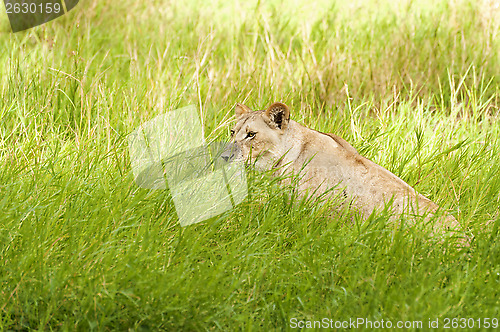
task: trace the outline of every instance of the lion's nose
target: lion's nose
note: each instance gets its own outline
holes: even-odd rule
[[[225,151],[221,154],[221,158],[226,162],[230,162],[234,157],[235,156],[232,150],[230,149]]]
[[[236,155],[237,147],[234,143],[230,143],[226,148],[224,152],[221,154],[221,158],[226,162],[230,162],[234,159]]]

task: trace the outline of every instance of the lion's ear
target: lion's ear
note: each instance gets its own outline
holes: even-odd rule
[[[243,104],[237,103],[235,107],[235,113],[236,117],[240,117],[244,114],[252,111],[251,110],[248,106],[247,106]]]
[[[265,112],[265,113],[272,123],[273,123],[280,129],[285,129],[288,125],[290,118],[290,111],[287,105],[284,104],[279,102],[276,102],[269,106],[269,107]]]

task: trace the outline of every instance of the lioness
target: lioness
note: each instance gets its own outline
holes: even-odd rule
[[[231,144],[221,157],[227,160],[252,160],[258,169],[267,170],[275,167],[279,173],[290,172],[301,175],[298,185],[299,192],[321,193],[333,187],[333,192],[340,193],[351,200],[350,204],[366,218],[376,209],[381,210],[391,200],[395,219],[398,214],[406,213],[430,216],[439,209],[438,205],[416,191],[404,181],[383,167],[362,156],[348,142],[336,135],[310,129],[290,119],[290,110],[285,104],[277,102],[270,105],[267,110],[252,111],[247,105],[236,104],[235,111],[237,122],[231,133]],[[453,216],[448,214],[438,219],[434,226],[434,232],[448,234],[457,232],[463,244],[464,234],[460,234],[461,226]]]

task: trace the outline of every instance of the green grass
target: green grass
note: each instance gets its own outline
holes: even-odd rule
[[[469,1],[349,2],[251,1],[229,5],[222,1],[155,2],[154,8],[137,1],[88,1],[60,19],[19,34],[0,33],[0,330],[252,330],[289,329],[291,318],[347,320],[352,319],[424,321],[439,318],[443,329],[444,318],[500,318],[500,174],[497,167],[500,162],[500,8],[492,1]],[[167,111],[194,103],[200,110],[207,139],[227,138],[236,101],[261,109],[275,100],[289,104],[293,119],[321,131],[336,133],[348,140],[364,155],[395,173],[428,197],[450,210],[476,237],[468,253],[458,251],[446,243],[434,243],[420,225],[397,230],[390,226],[384,213],[350,226],[348,212],[331,219],[327,204],[290,198],[289,192],[264,175],[250,173],[249,197],[233,210],[206,222],[181,229],[168,191],[138,189],[133,180],[126,136],[142,123]]]

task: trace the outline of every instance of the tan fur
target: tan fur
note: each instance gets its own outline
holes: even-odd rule
[[[334,193],[342,192],[347,194],[352,206],[361,212],[364,217],[368,217],[374,210],[380,210],[392,199],[392,209],[396,215],[404,213],[423,215],[429,215],[439,210],[438,206],[429,199],[418,193],[404,181],[381,166],[362,156],[347,141],[333,134],[326,134],[306,127],[290,119],[289,107],[281,103],[274,103],[265,111],[252,111],[245,105],[237,104],[235,111],[237,118],[232,137],[234,151],[233,156],[237,159],[254,161],[257,168],[264,170],[274,168],[279,169],[280,173],[289,172],[300,174],[299,191],[303,193],[314,192],[319,194],[335,186]],[[454,217],[448,214],[437,220],[434,231],[438,233],[461,231],[461,226]]]

